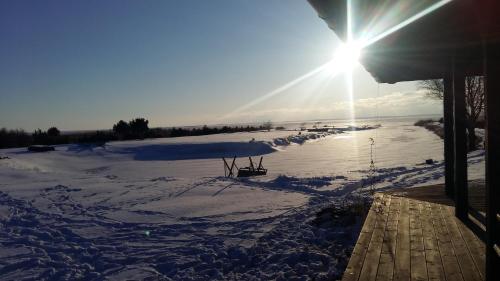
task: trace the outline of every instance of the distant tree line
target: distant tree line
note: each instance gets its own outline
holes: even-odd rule
[[[45,131],[38,129],[31,134],[19,129],[13,130],[9,130],[5,128],[0,129],[0,148],[26,147],[32,145],[51,145],[75,143],[103,144],[109,141],[126,140],[132,140],[150,138],[163,138],[189,136],[195,136],[225,133],[247,132],[263,130],[270,130],[272,127],[270,121],[260,126],[234,126],[212,127],[205,126],[201,127],[185,128],[149,128],[149,120],[142,118],[136,118],[128,122],[121,120],[116,123],[111,130],[103,130],[88,132],[78,132],[62,134],[56,127],[52,127]]]
[[[14,130],[9,130],[3,127],[0,131],[0,149],[4,148],[23,147],[34,145],[51,145],[75,143],[95,143],[97,144],[119,139],[110,131],[76,132],[78,133],[62,134],[54,135],[48,131],[50,130],[44,131],[38,129],[34,132],[30,134],[23,130],[18,129]]]

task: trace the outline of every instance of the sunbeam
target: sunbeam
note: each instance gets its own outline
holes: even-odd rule
[[[241,112],[246,110],[271,98],[290,89],[300,83],[326,70],[331,79],[341,73],[345,73],[350,105],[351,124],[355,126],[354,90],[353,87],[353,79],[352,74],[353,70],[359,63],[358,61],[361,55],[362,49],[372,44],[397,31],[417,20],[434,11],[452,1],[453,0],[442,0],[432,5],[403,21],[374,36],[367,38],[364,37],[355,39],[352,30],[353,13],[352,10],[352,0],[347,0],[347,38],[346,42],[341,44],[334,52],[332,60],[312,70],[277,88],[255,99],[216,119],[214,123],[218,123],[226,120]]]
[[[293,80],[267,93],[236,109],[220,118],[222,120],[229,118],[237,113],[238,113],[258,104],[275,96],[287,90],[305,80],[321,72],[331,65],[329,61],[328,63],[324,64]]]
[[[290,99],[287,99],[287,106],[290,108],[313,108],[319,104],[315,103],[324,91],[323,89],[328,85],[331,80],[332,76],[326,71],[321,71],[321,72],[308,79],[306,83],[304,83],[295,86],[295,90]]]
[[[363,48],[368,46],[399,30],[413,22],[434,11],[448,3],[453,0],[441,0],[418,13],[405,20],[398,24],[375,36],[364,40],[359,40]]]
[[[352,11],[351,0],[347,0],[347,43],[343,46],[345,50],[342,55],[351,61],[346,63],[346,65],[351,66],[347,70],[345,74],[348,93],[349,98],[350,120],[351,125],[354,126],[356,125],[356,116],[354,104],[353,74],[353,65],[358,63],[358,62],[362,47],[359,43],[353,41],[352,26]],[[359,159],[359,151],[358,146],[357,139],[355,134],[353,134],[354,150],[355,154],[355,159]],[[340,47],[338,53],[342,50]]]
[[[303,108],[317,108],[322,105],[320,100],[324,98],[328,95],[326,90],[330,84],[332,82],[333,78],[327,71],[325,71],[318,75],[320,81],[316,86],[310,93],[310,94],[307,99],[302,100],[300,104]]]
[[[344,47],[343,56],[347,58],[352,61],[346,63],[347,65],[356,63],[359,59],[361,48],[356,42],[353,42],[352,25],[352,11],[351,0],[347,0],[347,42]],[[351,124],[355,123],[354,95],[353,86],[352,67],[347,70],[346,77],[347,82],[348,94],[350,101],[350,110]],[[342,46],[338,49],[341,51]]]

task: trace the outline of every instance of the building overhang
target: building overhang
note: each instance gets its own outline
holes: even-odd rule
[[[466,75],[481,75],[483,71],[484,49],[486,45],[500,42],[500,21],[498,17],[500,10],[500,1],[482,0],[458,0],[450,1],[428,0],[413,1],[401,0],[373,0],[367,1],[357,0],[308,0],[318,14],[339,37],[345,41],[348,33],[348,1],[350,1],[351,21],[351,29],[354,40],[370,40],[380,37],[363,49],[360,61],[365,68],[377,81],[382,83],[443,78],[448,72],[452,62],[460,66],[461,71]],[[386,36],[378,36],[386,32]]]

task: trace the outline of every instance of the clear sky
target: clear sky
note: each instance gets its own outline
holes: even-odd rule
[[[0,127],[32,129],[54,126],[64,130],[95,129],[109,128],[120,119],[129,120],[135,117],[144,117],[150,120],[150,126],[162,126],[315,119],[320,118],[345,118],[349,116],[349,102],[344,75],[329,78],[327,73],[319,73],[265,101],[235,112],[239,108],[329,61],[340,42],[305,0],[155,0],[132,1],[122,0],[67,0],[51,1],[3,0],[0,4]],[[424,99],[414,83],[383,84],[379,86],[360,65],[354,71],[354,102],[357,116],[432,114],[441,112],[441,107],[437,102]]]

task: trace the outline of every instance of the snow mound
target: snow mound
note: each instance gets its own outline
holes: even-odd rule
[[[309,133],[305,134],[291,135],[286,137],[282,137],[273,139],[273,144],[277,146],[286,146],[292,144],[303,144],[307,141],[310,140],[314,140],[326,137],[335,134],[334,132],[318,132],[314,133]]]

